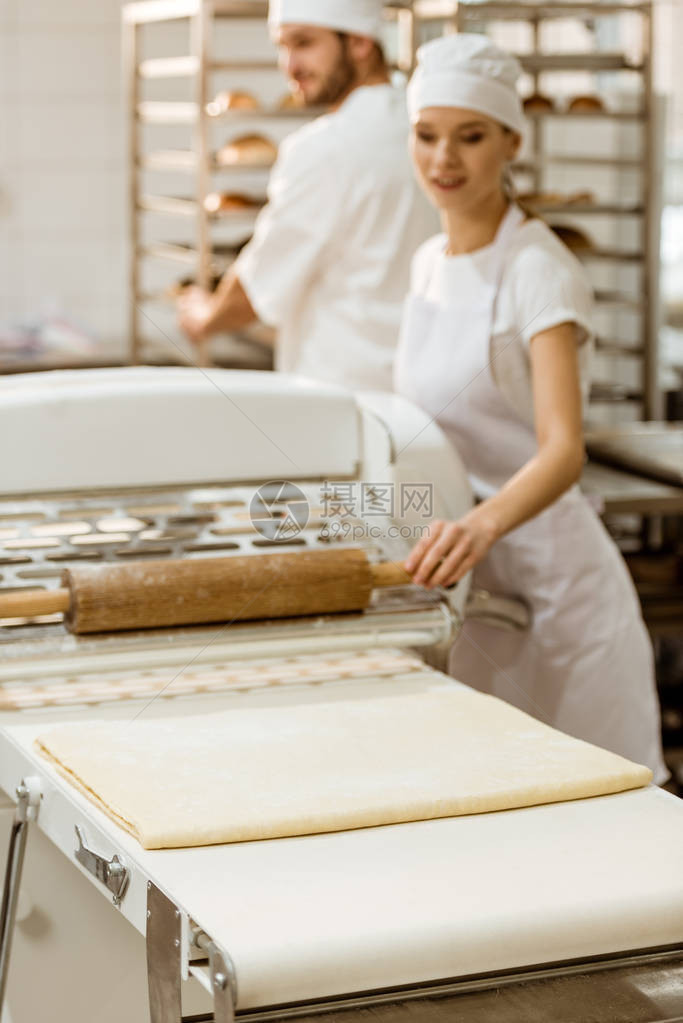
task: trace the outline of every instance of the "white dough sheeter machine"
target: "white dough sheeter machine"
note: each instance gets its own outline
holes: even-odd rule
[[[447,594],[405,586],[376,591],[369,609],[356,613],[85,635],[69,633],[59,613],[0,621],[0,849],[8,848],[0,936],[0,1023],[184,1023],[289,1020],[335,1023],[437,1021],[668,1023],[683,1019],[683,802],[654,786],[613,795],[490,813],[291,838],[190,848],[147,850],[64,779],[34,748],[35,737],[53,723],[210,715],[239,699],[291,704],[330,700],[345,692],[421,691],[443,677],[449,648],[467,614],[506,628],[526,628],[527,611],[513,596],[473,593],[467,579]],[[29,374],[0,379],[0,592],[59,588],[62,568],[93,563],[245,555],[346,546],[363,547],[372,562],[403,558],[425,516],[458,518],[473,504],[464,469],[436,425],[404,400],[385,394],[352,395],[338,389],[279,374],[142,368]]]

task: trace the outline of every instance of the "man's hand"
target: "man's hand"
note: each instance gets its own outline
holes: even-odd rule
[[[211,293],[197,286],[192,286],[184,291],[178,301],[178,321],[181,328],[196,346],[209,339],[213,332],[212,323],[214,312],[214,299]]]
[[[239,330],[256,320],[256,314],[240,281],[232,267],[223,277],[215,292],[211,293],[197,286],[192,286],[184,291],[178,302],[179,325],[195,345],[207,348],[206,342],[217,333]]]
[[[404,566],[407,572],[413,576],[413,581],[428,588],[453,585],[465,576],[487,553],[500,534],[493,518],[483,503],[458,521],[436,520],[430,524],[429,531],[414,547]]]

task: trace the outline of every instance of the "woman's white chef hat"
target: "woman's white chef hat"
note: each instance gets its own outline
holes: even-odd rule
[[[329,28],[337,31],[366,36],[381,41],[382,14],[383,0],[270,0],[268,21],[271,33],[283,24],[310,25]]]
[[[408,86],[408,107],[411,120],[415,119],[420,111],[428,107],[457,107],[482,113],[521,134],[524,128],[524,120],[521,102],[515,86],[522,69],[517,59],[494,44],[484,35],[461,33],[438,38],[420,47],[417,53],[417,66]]]

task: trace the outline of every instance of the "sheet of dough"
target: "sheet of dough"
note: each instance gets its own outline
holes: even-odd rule
[[[68,779],[149,849],[204,845],[310,834],[508,809],[612,793],[649,784],[651,772],[616,755],[562,734],[499,700],[453,684],[428,691],[289,706],[238,707],[214,715],[130,722],[82,722],[54,727],[36,739],[37,747]]]

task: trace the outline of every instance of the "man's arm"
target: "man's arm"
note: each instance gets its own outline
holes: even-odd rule
[[[271,173],[268,189],[268,203],[259,213],[252,238],[242,250],[234,266],[225,276],[212,297],[199,289],[189,289],[180,302],[180,325],[196,344],[205,348],[209,338],[217,332],[238,329],[257,319],[270,326],[279,327],[288,317],[318,269],[324,250],[339,237],[338,223],[344,209],[343,188],[346,178],[340,175],[334,140],[327,131],[321,138],[316,134],[302,139],[296,132],[281,144],[280,153]]]
[[[236,272],[232,269],[224,275],[216,291],[212,294],[198,287],[189,288],[180,298],[178,303],[179,323],[194,344],[199,345],[206,341],[219,332],[228,332],[242,328],[258,318],[242,285]]]

